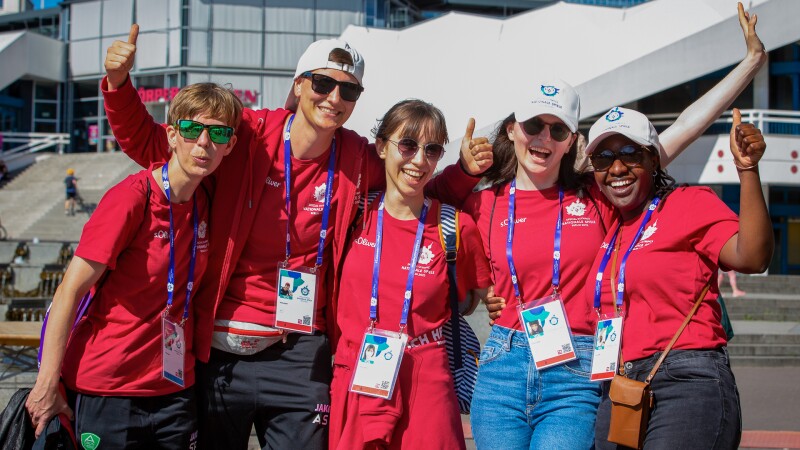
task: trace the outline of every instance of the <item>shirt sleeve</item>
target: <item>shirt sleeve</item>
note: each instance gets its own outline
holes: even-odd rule
[[[472,219],[467,213],[459,212],[460,244],[456,262],[457,272],[457,282],[460,299],[466,298],[468,291],[474,289],[485,288],[492,285],[490,265],[484,253],[480,236],[477,227]]]
[[[112,271],[115,267],[118,256],[128,247],[133,240],[142,223],[146,204],[149,200],[146,196],[145,179],[141,176],[133,175],[110,189],[101,200],[84,228],[75,254],[82,258],[104,264]],[[149,176],[149,172],[143,175]]]
[[[705,187],[693,187],[691,188],[680,188],[671,195],[680,195],[678,208],[684,212],[683,226],[687,227],[687,235],[691,244],[699,254],[704,256],[718,265],[721,248],[739,231],[739,223],[737,215],[710,189]],[[667,197],[667,201],[671,201],[671,197]]]
[[[167,162],[169,155],[166,129],[160,124],[156,123],[145,107],[129,78],[124,84],[114,91],[108,91],[107,76],[101,80],[101,88],[108,120],[114,135],[123,151],[127,155],[139,165],[146,168],[152,163]]]

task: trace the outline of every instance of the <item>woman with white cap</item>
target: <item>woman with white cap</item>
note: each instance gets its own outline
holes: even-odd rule
[[[591,448],[594,442],[595,414],[601,398],[600,384],[590,380],[595,314],[583,300],[583,291],[595,254],[615,216],[614,208],[589,177],[577,173],[573,167],[577,156],[580,103],[577,91],[564,81],[555,79],[532,83],[530,91],[521,97],[513,113],[498,126],[494,143],[495,161],[485,176],[494,186],[471,196],[464,208],[476,220],[494,276],[494,291],[487,303],[494,325],[481,354],[478,381],[473,398],[471,422],[477,448]],[[708,127],[748,84],[767,57],[755,31],[755,16],[751,20],[739,4],[739,17],[747,45],[747,56],[725,79],[683,112],[674,125],[662,133],[662,163],[670,162]],[[533,324],[538,333],[524,332],[523,324]],[[530,239],[539,239],[540,246],[530,246]]]
[[[586,283],[586,297],[599,314],[619,317],[621,337],[621,354],[613,372],[635,380],[650,382],[655,402],[643,442],[646,449],[674,448],[679,442],[692,448],[712,449],[737,449],[741,434],[741,414],[738,393],[726,350],[727,338],[721,323],[716,278],[719,267],[750,273],[763,272],[768,266],[774,247],[772,226],[761,188],[758,165],[766,146],[760,131],[751,124],[741,124],[740,112],[735,109],[730,146],[740,183],[740,214],[738,218],[708,187],[675,187],[675,181],[660,166],[659,155],[662,145],[654,127],[642,113],[624,108],[614,108],[592,125],[586,151],[592,161],[595,181],[605,196],[620,213],[603,243],[590,273],[597,274],[595,283]],[[597,416],[597,448],[618,448],[607,440],[611,411],[608,383],[603,383],[603,399]],[[666,357],[657,363],[664,352]]]

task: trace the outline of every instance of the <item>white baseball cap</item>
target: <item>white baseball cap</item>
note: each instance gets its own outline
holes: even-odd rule
[[[559,78],[553,78],[531,83],[530,92],[526,92],[514,109],[514,114],[516,122],[523,122],[540,115],[548,114],[558,117],[573,133],[577,131],[580,112],[580,99],[574,87]]]
[[[363,86],[364,61],[361,55],[345,41],[334,39],[322,39],[314,42],[308,47],[300,58],[297,65],[293,80],[295,80],[304,73],[320,69],[330,68],[343,71],[353,75],[359,84]],[[330,60],[330,53],[337,49],[339,49],[349,53],[353,61],[353,65],[339,63]],[[294,89],[291,87],[286,101],[285,108],[295,110],[298,99],[294,94]]]
[[[620,107],[615,107],[610,110],[593,124],[589,132],[589,142],[585,150],[587,155],[594,151],[599,144],[607,137],[614,134],[621,134],[636,143],[648,147],[655,147],[659,153],[663,152],[656,129],[644,114],[637,111]]]

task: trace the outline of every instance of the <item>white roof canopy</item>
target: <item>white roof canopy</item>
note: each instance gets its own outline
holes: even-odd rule
[[[362,53],[366,62],[363,94],[347,126],[366,136],[376,120],[396,102],[408,98],[419,98],[437,105],[445,113],[452,141],[460,140],[469,117],[475,117],[479,132],[488,133],[496,122],[511,113],[513,100],[532,88],[531,80],[554,74],[574,85],[581,96],[583,118],[596,115],[614,106],[645,97],[737,63],[745,54],[745,45],[737,17],[736,0],[657,0],[634,7],[623,9],[560,3],[505,19],[499,19],[455,12],[399,31],[350,26],[341,36]],[[744,6],[759,17],[758,31],[768,51],[800,39],[800,0],[750,0]],[[453,162],[457,153],[450,150],[445,160]]]

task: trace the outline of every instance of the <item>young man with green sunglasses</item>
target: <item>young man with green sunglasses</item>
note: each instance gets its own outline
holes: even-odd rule
[[[213,194],[209,270],[219,274],[219,281],[198,286],[198,295],[215,305],[197,319],[206,327],[196,337],[198,358],[206,363],[199,366],[201,441],[207,448],[245,449],[254,424],[262,448],[326,448],[331,374],[331,348],[338,336],[336,325],[336,294],[348,227],[355,216],[359,200],[367,189],[380,189],[386,181],[382,162],[366,139],[343,127],[363,90],[364,62],[360,54],[344,42],[330,39],[312,43],[299,60],[285,109],[257,110],[245,109],[236,147],[207,184]],[[109,48],[105,65],[108,76],[101,83],[109,122],[124,151],[142,166],[165,158],[165,134],[147,113],[128,76],[136,50],[136,25],[127,42],[117,41]],[[492,152],[485,138],[471,139],[473,121],[462,144],[461,163],[449,167],[427,187],[426,194],[457,206],[468,196],[482,172],[492,164]],[[291,302],[302,302],[307,306],[293,309]]]

